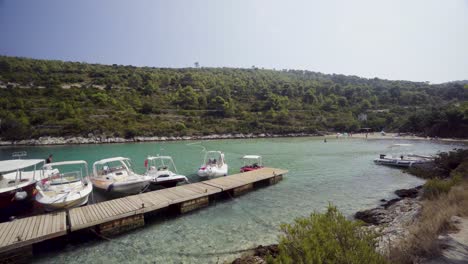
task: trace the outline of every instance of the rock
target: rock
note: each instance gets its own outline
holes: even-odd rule
[[[403,198],[415,198],[418,196],[419,192],[422,187],[423,186],[418,186],[418,187],[407,189],[400,189],[395,191],[395,194],[400,197]]]
[[[270,255],[273,257],[275,257],[279,255],[279,248],[277,244],[272,244],[274,245],[264,246],[261,245],[256,248],[255,249],[255,255],[258,256],[265,258],[266,256]]]
[[[256,256],[247,256],[239,258],[238,258],[231,263],[234,264],[265,264],[267,263],[266,260],[265,260],[260,257]]]
[[[262,264],[267,263],[265,258],[269,255],[275,258],[279,255],[279,248],[277,244],[272,244],[274,245],[263,246],[261,245],[257,247],[253,250],[253,254],[246,255],[236,259],[231,263],[233,264]]]
[[[392,199],[388,201],[381,205],[386,209],[397,202],[401,200],[401,198],[396,198]]]
[[[363,228],[374,230],[380,235],[377,240],[376,249],[379,252],[383,254],[387,254],[390,246],[407,237],[409,233],[408,227],[414,223],[423,207],[418,199],[410,198],[405,198],[403,199],[397,198],[389,201],[383,206],[367,210],[361,211],[356,213],[355,217],[365,222],[371,224]]]
[[[358,211],[355,215],[355,218],[364,222],[368,224],[377,225],[383,224],[389,222],[390,220],[385,209],[383,208],[375,208],[371,209],[362,211]]]

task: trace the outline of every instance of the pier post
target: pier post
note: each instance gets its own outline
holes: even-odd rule
[[[105,223],[101,224],[96,227],[96,231],[100,234],[107,236],[112,236],[131,230],[144,226],[145,222],[144,221],[144,215],[142,214],[137,214],[135,215],[134,215],[119,219],[115,220]]]
[[[253,183],[250,183],[233,189],[232,192],[232,193],[234,197],[239,196],[253,189]]]
[[[269,184],[272,185],[277,183],[283,179],[283,175],[277,175],[269,179]]]
[[[204,197],[203,197],[187,201],[180,204],[180,213],[184,213],[200,208],[205,207],[209,205],[209,198],[210,197],[206,196]]]

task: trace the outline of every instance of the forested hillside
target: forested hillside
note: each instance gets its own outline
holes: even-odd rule
[[[166,136],[220,133],[277,133],[331,131],[357,131],[364,126],[379,130],[418,133],[431,136],[452,137],[468,137],[468,85],[458,82],[435,85],[420,82],[394,81],[294,70],[264,70],[253,67],[249,69],[217,68],[196,68],[174,69],[92,64],[7,57],[0,57],[0,136],[4,139],[16,139],[33,138],[46,135],[57,136],[100,134],[125,137],[162,135]]]

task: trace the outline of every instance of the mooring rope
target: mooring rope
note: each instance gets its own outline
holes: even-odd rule
[[[200,142],[202,141],[198,142],[187,143],[186,146],[190,146],[201,147],[202,149],[201,153],[202,152],[206,152],[206,148],[202,145],[201,146],[202,142]]]

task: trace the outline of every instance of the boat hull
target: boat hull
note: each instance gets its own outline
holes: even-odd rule
[[[143,191],[147,188],[149,184],[149,180],[128,181],[120,182],[112,182],[99,180],[95,179],[91,179],[91,180],[96,188],[106,192],[126,195],[135,194],[139,193]]]
[[[89,199],[89,195],[87,195],[75,200],[71,201],[52,203],[41,203],[37,201],[44,209],[44,210],[49,212],[54,211],[68,209],[81,206],[87,204]]]
[[[39,183],[37,184],[36,188],[38,192],[35,198],[37,203],[46,211],[53,211],[67,209],[80,206],[88,203],[89,196],[91,195],[93,189],[93,185],[89,182],[83,185],[80,181],[77,189],[77,183],[66,184],[60,191],[48,189],[45,191],[41,188],[43,184]]]
[[[155,187],[160,186],[168,188],[169,187],[174,187],[179,183],[186,182],[186,179],[182,178],[177,178],[179,179],[172,179],[160,181],[158,181],[155,179],[154,179],[150,182],[151,186],[151,187]]]
[[[241,168],[240,171],[241,173],[246,172],[257,170],[263,168],[263,166],[252,167],[250,166],[245,166]]]
[[[398,167],[408,168],[413,166],[416,165],[429,163],[432,161],[416,161],[418,160],[412,161],[407,160],[387,159],[376,159],[375,158],[374,163],[381,165],[389,166]]]
[[[0,193],[0,210],[3,210],[12,209],[14,208],[16,204],[20,203],[24,204],[25,203],[30,203],[34,197],[36,192],[35,187],[36,182],[32,181],[31,183],[25,186],[12,190]],[[20,191],[25,191],[27,194],[26,198],[22,200],[17,200],[15,196],[15,194]]]
[[[228,172],[228,168],[227,165],[225,165],[220,168],[218,167],[203,166],[198,170],[197,175],[200,177],[214,177],[227,176]]]

